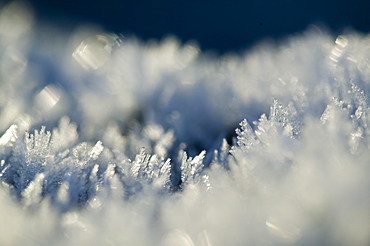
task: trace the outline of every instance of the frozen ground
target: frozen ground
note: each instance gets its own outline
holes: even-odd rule
[[[3,134],[0,140],[0,245],[220,245],[370,245],[370,132],[369,128],[370,58],[370,36],[351,31],[337,37],[314,26],[304,32],[277,42],[263,42],[241,54],[230,54],[220,57],[204,53],[194,44],[181,44],[174,38],[143,43],[134,38],[105,33],[97,27],[83,26],[71,34],[65,34],[56,27],[44,24],[34,24],[32,13],[27,6],[14,2],[0,12],[0,130]]]

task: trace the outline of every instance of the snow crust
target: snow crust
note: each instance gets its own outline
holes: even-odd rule
[[[369,104],[370,82],[370,36],[352,31],[336,37],[314,26],[304,32],[277,42],[263,42],[242,54],[212,55],[202,52],[195,43],[182,44],[174,37],[144,43],[134,38],[111,34],[92,26],[82,26],[73,33],[64,33],[56,27],[39,23],[32,25],[34,20],[30,7],[21,2],[12,2],[0,11],[0,125],[0,216],[1,220],[0,245],[228,245],[369,245],[370,241],[370,155]]]

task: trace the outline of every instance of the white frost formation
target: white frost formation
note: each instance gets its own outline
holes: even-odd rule
[[[0,117],[0,216],[1,220],[0,245],[208,245],[370,245],[370,129],[369,103],[370,87],[370,36],[352,31],[335,38],[326,32],[313,28],[302,34],[290,37],[277,44],[265,42],[243,54],[218,57],[204,54],[193,44],[182,45],[173,38],[146,43],[105,33],[91,27],[82,27],[70,36],[52,26],[32,25],[33,17],[29,7],[20,2],[12,2],[0,12]],[[16,13],[18,18],[8,19]]]

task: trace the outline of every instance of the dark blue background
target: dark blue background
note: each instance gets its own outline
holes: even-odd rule
[[[169,34],[174,34],[183,41],[196,40],[203,49],[211,49],[222,52],[244,48],[266,37],[278,38],[286,35],[305,30],[309,24],[321,23],[335,33],[340,33],[344,28],[349,27],[359,31],[370,32],[370,0],[253,0],[236,1],[216,0],[109,0],[102,1],[86,0],[62,0],[58,1],[42,0],[35,0],[30,2],[34,6],[38,20],[55,21],[59,25],[71,30],[78,22],[93,22],[103,25],[107,30],[127,34],[134,34],[145,40],[151,38],[160,38]]]

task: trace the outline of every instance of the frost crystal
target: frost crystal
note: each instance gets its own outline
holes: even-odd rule
[[[237,142],[238,146],[242,148],[247,151],[249,149],[253,146],[253,145],[258,144],[258,140],[255,134],[255,133],[250,125],[245,118],[240,124],[241,128],[242,129],[236,129],[237,137]]]
[[[369,151],[370,147],[369,112],[370,78],[370,36],[351,31],[335,38],[323,31],[313,29],[285,40],[278,45],[262,44],[241,55],[207,56],[193,43],[181,44],[175,37],[144,44],[134,38],[120,39],[118,35],[86,27],[78,28],[71,36],[55,29],[53,40],[47,39],[43,25],[33,25],[33,13],[25,3],[13,2],[0,9],[0,133],[0,217],[3,225],[0,234],[0,245],[261,245],[370,245],[370,178]]]
[[[186,153],[182,151],[181,174],[181,178],[183,188],[187,183],[199,182],[200,174],[203,171],[204,165],[203,161],[205,157],[206,151],[202,151],[201,153],[193,158],[191,157],[188,158]]]

